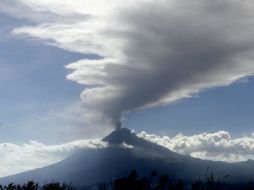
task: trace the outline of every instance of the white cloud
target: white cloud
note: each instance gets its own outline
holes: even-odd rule
[[[203,159],[207,159],[211,160],[233,162],[240,161],[244,161],[248,159],[254,159],[254,137],[253,135],[235,138],[231,137],[229,132],[223,131],[219,131],[214,133],[203,133],[196,135],[188,136],[182,135],[184,134],[179,134],[173,137],[169,137],[167,136],[161,137],[157,135],[153,134],[148,134],[145,132],[141,132],[138,136],[150,141],[158,144],[168,148],[173,151],[183,154]]]
[[[92,140],[78,140],[71,142],[62,144],[54,145],[47,145],[40,143],[36,141],[30,141],[29,143],[20,145],[9,143],[4,143],[0,144],[0,152],[1,156],[0,169],[1,170],[0,177],[18,173],[32,169],[45,166],[59,161],[65,158],[70,155],[75,151],[81,149],[102,148],[107,146],[106,142],[96,139]]]

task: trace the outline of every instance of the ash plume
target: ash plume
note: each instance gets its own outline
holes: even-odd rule
[[[253,17],[250,8],[236,1],[193,1],[189,2],[179,0],[175,1],[151,1],[137,5],[136,9],[132,10],[126,8],[117,19],[129,27],[127,31],[121,32],[121,25],[117,28],[110,28],[109,31],[116,30],[115,35],[117,37],[125,43],[122,49],[114,48],[122,57],[116,59],[112,59],[105,58],[94,63],[90,61],[82,61],[76,65],[76,71],[69,76],[69,79],[76,80],[82,83],[87,84],[90,80],[93,84],[98,86],[86,89],[81,96],[83,100],[93,108],[100,110],[116,123],[123,114],[139,109],[161,105],[170,103],[186,97],[190,97],[193,94],[209,88],[228,85],[242,78],[253,74],[254,70],[253,55],[254,48]],[[91,64],[91,72],[88,74],[87,70]],[[67,67],[74,68],[72,64]]]
[[[71,7],[66,3],[61,3],[62,9],[58,9],[59,1],[54,0],[49,4],[41,1],[23,0],[35,4],[44,11],[51,11],[59,15],[57,21],[40,23],[35,26],[26,26],[15,29],[13,34],[24,34],[48,41],[52,44],[70,51],[100,55],[100,59],[90,60],[81,60],[70,64],[66,67],[74,71],[66,78],[87,86],[80,96],[87,112],[96,114],[117,126],[122,117],[133,111],[172,103],[183,98],[190,97],[194,94],[210,88],[229,85],[241,79],[253,75],[254,71],[254,3],[250,0],[239,1],[235,0],[195,0],[191,1],[177,0],[131,0],[125,3],[113,0],[109,3],[105,0],[91,2],[87,0],[79,0]],[[71,15],[83,14],[88,16],[86,20],[73,17],[74,22],[68,22],[64,19],[59,20],[61,16],[65,18],[66,14]],[[55,11],[49,7],[56,7]]]

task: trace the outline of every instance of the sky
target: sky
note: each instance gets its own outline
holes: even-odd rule
[[[125,3],[114,0],[95,0],[91,3],[87,0],[68,1],[50,0],[1,0],[0,5],[0,118],[0,152],[7,155],[0,165],[3,176],[46,165],[58,161],[71,154],[73,150],[82,147],[97,147],[105,146],[99,139],[113,130],[120,121],[124,127],[134,130],[141,137],[160,144],[180,153],[205,159],[220,160],[233,162],[253,158],[254,142],[253,118],[254,104],[254,80],[252,76],[254,72],[253,56],[254,50],[254,17],[253,13],[254,5],[251,0],[245,0],[241,3],[235,0],[218,1],[200,0],[189,2],[181,0],[131,0]]]

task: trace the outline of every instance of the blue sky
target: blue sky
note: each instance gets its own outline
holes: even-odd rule
[[[145,131],[163,135],[175,135],[180,132],[189,135],[197,134],[203,132],[213,132],[221,130],[229,131],[235,137],[249,134],[253,132],[253,127],[254,119],[252,116],[254,109],[253,95],[254,97],[254,83],[252,78],[247,81],[243,81],[226,87],[211,89],[207,91],[199,93],[198,95],[192,98],[188,98],[180,101],[168,106],[147,110],[132,114],[125,125],[131,128],[134,128],[139,131],[143,130],[142,126],[146,126]]]
[[[247,0],[241,4],[236,1],[217,1],[201,0],[197,3],[180,0],[165,1],[145,0],[130,0],[122,4],[117,0],[96,0],[92,2],[88,0],[65,1],[51,0],[1,0],[0,5],[0,116],[0,151],[16,159],[11,163],[5,159],[0,167],[6,175],[49,164],[67,156],[74,148],[92,145],[89,139],[101,138],[113,130],[118,121],[122,121],[124,127],[135,130],[140,136],[167,146],[172,150],[207,159],[231,161],[239,161],[254,157],[253,110],[254,81],[252,77],[254,72],[254,32],[253,1]],[[38,165],[36,160],[41,160],[36,156],[42,147],[48,157]],[[24,162],[27,151],[36,158],[33,163],[27,162],[20,167],[20,161]],[[9,164],[16,165],[13,169],[4,168]],[[181,144],[182,150],[172,144]],[[59,157],[58,151],[67,153]]]
[[[1,142],[21,142],[30,140],[38,137],[34,136],[34,132],[38,126],[34,126],[35,129],[30,131],[26,130],[26,126],[29,122],[33,122],[35,116],[39,115],[43,115],[53,109],[64,106],[66,104],[78,100],[83,86],[80,86],[73,82],[65,79],[68,71],[63,67],[68,63],[84,57],[85,56],[77,53],[71,53],[58,48],[46,45],[38,41],[21,38],[16,37],[10,34],[11,29],[15,26],[26,23],[26,21],[14,19],[3,14],[1,14],[2,29],[1,38],[0,63],[2,67],[0,85],[1,92],[0,99],[1,105],[0,114],[1,112],[0,118],[2,131],[1,136]],[[46,141],[47,141],[47,137],[40,137]]]

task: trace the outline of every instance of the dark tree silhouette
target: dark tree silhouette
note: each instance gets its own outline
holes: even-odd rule
[[[251,180],[248,185],[245,186],[231,185],[225,182],[225,179],[230,176],[224,176],[224,181],[217,180],[214,176],[212,172],[211,173],[208,167],[205,173],[204,180],[199,179],[195,181],[188,185],[187,185],[181,180],[170,179],[169,175],[164,175],[158,176],[156,170],[152,171],[149,177],[143,178],[139,178],[137,173],[134,169],[128,174],[124,177],[116,179],[112,181],[114,182],[107,184],[108,183],[100,184],[99,189],[102,190],[254,190],[254,185]]]
[[[181,180],[169,180],[169,176],[167,175],[163,175],[158,178],[158,182],[155,182],[155,178],[157,177],[157,173],[155,169],[152,171],[149,177],[142,178],[138,178],[138,174],[137,174],[136,170],[132,170],[127,177],[121,177],[113,181],[112,185],[106,184],[107,183],[101,184],[99,185],[99,189],[102,190],[170,190],[184,190],[185,185],[184,184]]]
[[[16,185],[12,183],[11,183],[8,185],[4,186],[0,185],[0,190],[75,190],[75,188],[70,184],[63,183],[63,184],[56,182],[49,183],[42,186],[39,186],[38,183],[37,183],[33,181],[30,181],[22,185]]]

